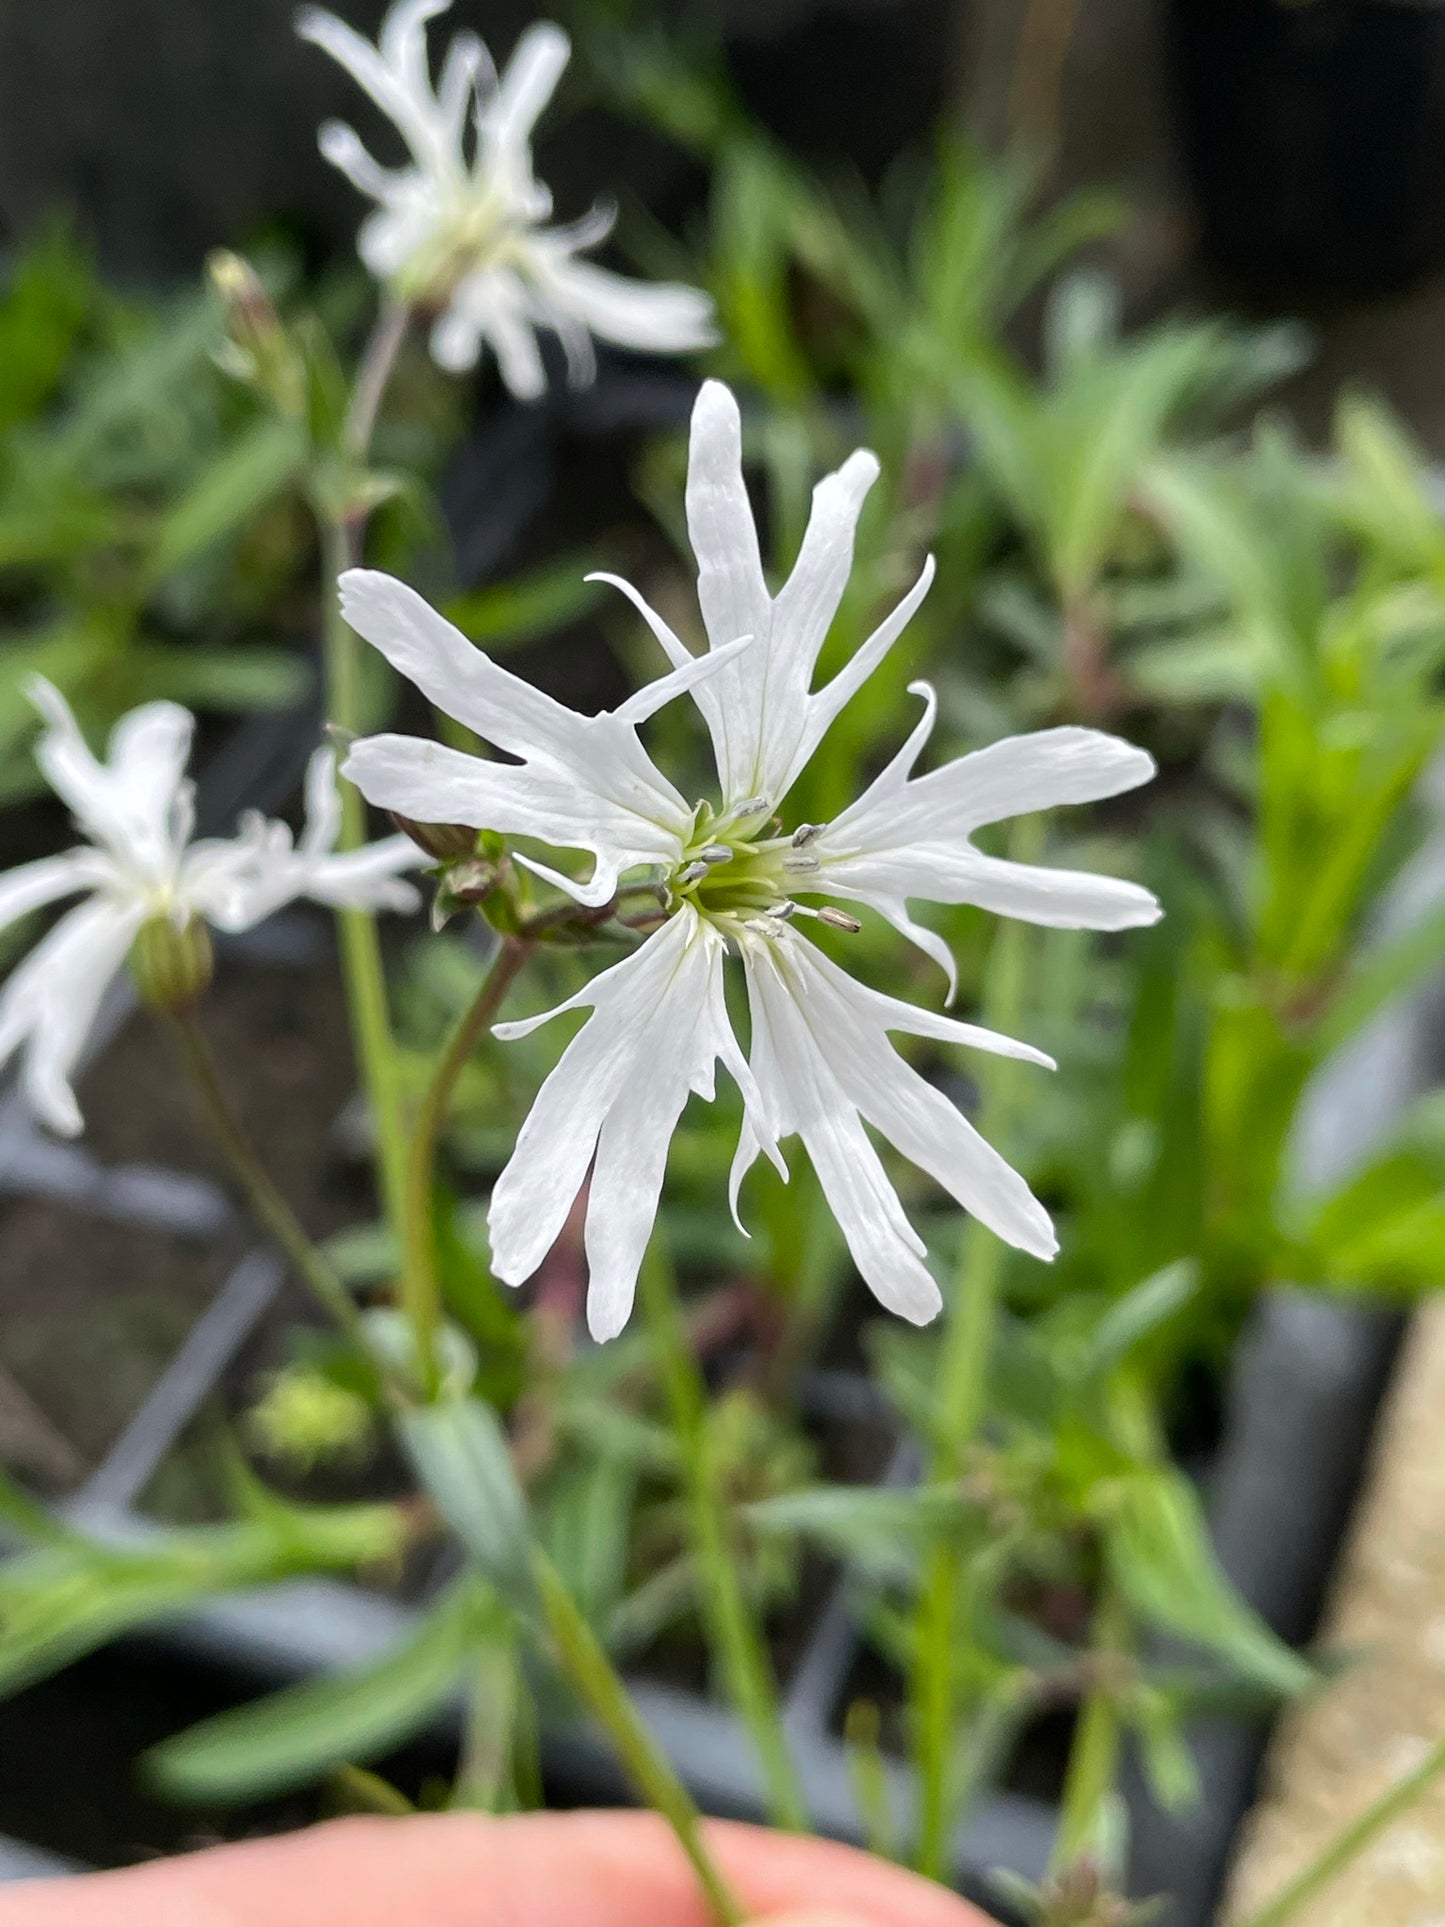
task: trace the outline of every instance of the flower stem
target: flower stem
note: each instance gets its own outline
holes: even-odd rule
[[[364,350],[347,409],[342,438],[347,452],[360,462],[367,460],[378,414],[398,355],[407,333],[412,315],[410,305],[390,295],[384,295],[370,337]]]
[[[916,1616],[910,1696],[914,1763],[918,1788],[918,1827],[915,1857],[918,1870],[933,1878],[945,1877],[953,1812],[951,1760],[957,1715],[960,1642],[969,1643],[974,1611],[971,1576],[954,1549],[943,1544],[928,1559]],[[994,1234],[975,1222],[965,1227],[959,1277],[948,1307],[936,1382],[931,1479],[944,1482],[960,1478],[983,1417],[1006,1248]],[[992,939],[980,1021],[989,1027],[1012,1035],[1022,1014],[1027,930],[1021,922],[1003,921]],[[1005,1137],[1015,1101],[1017,1063],[989,1057],[984,1068],[980,1131],[995,1146]],[[1027,860],[1037,852],[1039,825],[1035,817],[1015,821],[1008,854],[1012,860]]]
[[[670,1262],[660,1232],[654,1236],[640,1273],[640,1286],[683,1464],[694,1550],[701,1569],[705,1614],[732,1698],[749,1731],[762,1771],[768,1806],[774,1824],[792,1831],[807,1831],[808,1819],[781,1717],[775,1676],[760,1626],[750,1608],[741,1583],[737,1548],[729,1533],[727,1499],[716,1474],[706,1430],[706,1390],[694,1355],[688,1344]]]
[[[376,1133],[379,1183],[387,1219],[395,1228],[403,1225],[407,1153],[397,1055],[392,1035],[375,915],[367,909],[349,908],[337,911],[342,963],[353,1042]],[[341,614],[335,585],[339,576],[360,559],[366,512],[323,506],[327,497],[318,491],[317,512],[322,543],[324,652],[327,715],[343,734],[356,735],[363,723],[359,641]],[[359,464],[366,460],[377,415],[410,317],[406,306],[387,300],[381,310],[361,362],[349,404],[343,437],[348,455]],[[342,783],[339,849],[359,848],[366,836],[365,806],[358,790]]]
[[[222,1088],[211,1053],[193,1014],[185,1011],[171,1011],[164,1014],[210,1126],[251,1209],[266,1231],[277,1241],[317,1300],[365,1353],[366,1342],[359,1312],[346,1286],[304,1231],[296,1216],[254,1152],[239,1121]]]
[[[526,937],[506,937],[469,1008],[460,1017],[441,1056],[412,1130],[405,1182],[402,1303],[414,1337],[423,1384],[432,1388],[436,1380],[436,1339],[442,1316],[441,1290],[437,1270],[432,1209],[437,1145],[457,1080],[510,987],[536,946]]]
[[[1066,1768],[1060,1819],[1052,1855],[1053,1870],[1062,1869],[1097,1845],[1101,1813],[1115,1783],[1122,1733],[1118,1707],[1118,1658],[1125,1634],[1122,1609],[1118,1598],[1106,1587],[1096,1604],[1090,1651],[1096,1674],[1080,1708]]]
[[[1237,1923],[1235,1927],[1285,1927],[1323,1889],[1404,1812],[1422,1796],[1445,1771],[1445,1738],[1434,1746],[1415,1769],[1403,1777],[1353,1820],[1269,1904]]]
[[[539,1547],[534,1554],[534,1572],[555,1656],[586,1704],[608,1732],[637,1790],[672,1828],[693,1867],[717,1921],[724,1927],[739,1927],[745,1914],[717,1868],[703,1838],[698,1810],[643,1721],[606,1654],[563,1581]]]

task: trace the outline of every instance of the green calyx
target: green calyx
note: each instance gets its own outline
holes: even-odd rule
[[[208,987],[214,973],[214,955],[208,927],[201,918],[189,917],[179,925],[169,914],[154,915],[136,934],[129,957],[130,971],[142,999],[153,1008],[178,1014],[192,1007]]]

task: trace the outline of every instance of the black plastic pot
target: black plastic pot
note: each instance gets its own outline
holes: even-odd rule
[[[1205,248],[1217,263],[1263,284],[1291,283],[1331,295],[1378,291],[1403,283],[1445,261],[1445,11],[1436,0],[1170,0],[1170,57],[1187,173],[1198,206]]]

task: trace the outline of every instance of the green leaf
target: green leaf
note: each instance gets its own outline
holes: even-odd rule
[[[126,661],[134,677],[134,694],[137,701],[164,696],[192,708],[247,712],[288,708],[302,701],[312,687],[313,671],[307,660],[292,651],[260,645],[173,647],[138,642],[129,649]]]
[[[1104,1373],[1123,1360],[1138,1344],[1174,1316],[1197,1295],[1200,1269],[1194,1260],[1180,1260],[1161,1269],[1113,1303],[1094,1327],[1088,1347],[1088,1369],[1095,1373]]]
[[[1445,953],[1445,904],[1440,905],[1393,939],[1366,948],[1351,964],[1335,992],[1318,1035],[1317,1047],[1321,1057],[1331,1054],[1392,999],[1412,988],[1426,973],[1437,970]]]
[[[16,1557],[0,1567],[0,1692],[12,1692],[56,1671],[134,1627],[204,1597],[304,1573],[344,1569],[397,1557],[405,1538],[405,1519],[394,1506],[294,1507],[272,1498],[264,1511],[256,1510],[238,1524],[162,1534],[132,1548],[117,1548],[76,1535]]]
[[[870,1572],[908,1576],[920,1552],[943,1537],[956,1533],[971,1515],[961,1491],[953,1484],[910,1487],[817,1486],[783,1493],[747,1506],[742,1515],[751,1531],[761,1536],[810,1539],[834,1555],[854,1561]]]
[[[497,1609],[478,1581],[470,1576],[455,1584],[409,1635],[374,1663],[355,1671],[308,1681],[207,1720],[149,1750],[142,1760],[146,1776],[162,1797],[188,1803],[247,1801],[304,1785],[349,1762],[374,1759],[424,1726],[453,1696]]]
[[[505,1433],[492,1409],[474,1398],[435,1403],[407,1410],[397,1419],[399,1436],[416,1475],[478,1569],[508,1601],[525,1607],[531,1600],[531,1532],[525,1499],[515,1473]]]
[[[1113,1485],[1111,1512],[1105,1522],[1105,1550],[1111,1577],[1134,1611],[1157,1627],[1213,1650],[1248,1678],[1283,1696],[1295,1695],[1314,1682],[1313,1669],[1279,1640],[1234,1588],[1217,1562],[1196,1492],[1186,1479],[1172,1468],[1135,1473]]]
[[[301,427],[294,422],[267,417],[257,421],[212,459],[160,522],[144,569],[147,582],[153,585],[207,549],[239,531],[299,478],[306,453]]]

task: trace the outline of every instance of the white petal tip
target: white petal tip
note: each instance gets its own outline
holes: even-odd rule
[[[587,1322],[590,1335],[599,1344],[606,1343],[619,1336],[628,1322],[631,1309],[631,1301],[623,1303],[600,1302],[597,1292],[589,1290],[587,1305]]]

